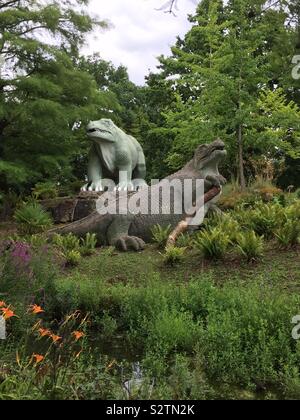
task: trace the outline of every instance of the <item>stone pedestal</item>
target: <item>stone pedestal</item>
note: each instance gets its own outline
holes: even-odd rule
[[[53,199],[49,199],[40,201],[41,206],[50,213],[55,223],[70,223],[81,219],[87,216],[93,212],[96,208],[96,202],[99,197],[103,193],[89,192],[81,192],[78,196],[74,197],[61,197]]]

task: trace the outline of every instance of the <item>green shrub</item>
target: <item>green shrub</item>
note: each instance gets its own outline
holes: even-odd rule
[[[185,234],[181,233],[178,237],[176,241],[176,246],[180,248],[190,248],[188,247],[192,246],[192,239],[190,234]]]
[[[163,226],[156,224],[158,225],[153,226],[153,227],[151,230],[153,241],[157,244],[158,248],[163,249],[166,245],[167,241],[172,229],[171,230],[171,225],[169,225],[166,227],[161,227]]]
[[[66,250],[63,254],[63,255],[66,260],[67,265],[74,266],[78,265],[81,259],[81,255],[79,251],[74,249],[70,250]]]
[[[58,196],[58,189],[55,183],[50,181],[46,182],[37,183],[34,188],[32,192],[33,197],[37,200],[39,200],[55,198]]]
[[[263,237],[258,236],[254,231],[248,231],[239,235],[237,238],[237,247],[242,256],[248,260],[246,261],[253,261],[259,259],[263,256],[264,244]]]
[[[275,385],[285,388],[290,383],[300,385],[299,374],[300,348],[292,337],[291,319],[298,310],[299,300],[297,296],[290,297],[283,295],[282,291],[264,287],[260,283],[243,288],[229,285],[221,289],[214,289],[213,297],[206,302],[206,309],[209,314],[203,327],[199,344],[199,353],[206,371],[212,381],[221,381],[242,386],[256,385],[265,386]]]
[[[81,238],[80,243],[80,251],[82,255],[87,256],[91,255],[94,253],[97,243],[97,238],[95,233],[91,234],[92,233],[87,233],[85,237],[86,238]]]
[[[241,226],[256,231],[254,232],[260,236],[264,236],[269,239],[274,236],[274,231],[284,224],[286,222],[286,218],[285,209],[278,204],[270,204],[258,203],[254,209],[245,209],[247,210],[240,209],[235,213],[235,217]]]
[[[55,234],[52,239],[53,244],[56,246],[64,253],[68,251],[73,251],[71,250],[79,251],[80,247],[80,242],[78,237],[71,233],[64,235]]]
[[[282,248],[288,248],[294,246],[295,246],[299,243],[300,235],[300,221],[296,220],[288,220],[285,225],[278,229],[275,233],[275,235],[279,244]]]
[[[31,235],[39,233],[44,231],[50,227],[52,223],[52,220],[50,216],[38,203],[34,202],[30,202],[22,205],[21,207],[16,210],[14,217],[18,225],[18,229],[21,234],[25,234]]]
[[[166,250],[164,255],[163,260],[166,265],[170,265],[172,266],[177,264],[181,262],[184,256],[185,248],[181,248],[174,246],[168,246]]]
[[[231,242],[229,237],[227,233],[223,232],[218,226],[209,230],[204,230],[198,233],[194,241],[195,247],[200,250],[205,258],[212,259],[222,259],[225,255],[228,249]]]
[[[158,352],[167,353],[174,349],[191,350],[196,343],[199,337],[200,329],[198,323],[194,321],[192,315],[189,313],[179,311],[174,309],[164,311],[160,311],[154,321],[149,326],[149,332],[147,342],[147,346],[158,349]]]
[[[300,201],[297,201],[291,205],[290,206],[286,208],[286,215],[288,219],[293,220],[297,220],[299,223],[300,219]]]
[[[32,248],[36,250],[47,244],[47,240],[45,236],[40,234],[34,234],[36,235],[32,235],[28,238],[28,242],[32,247]]]
[[[81,259],[81,254],[80,241],[78,237],[71,233],[64,235],[55,234],[52,239],[53,244],[57,247],[59,251],[62,256],[66,261],[67,265],[74,266],[78,265]]]
[[[111,337],[116,333],[118,326],[116,319],[111,316],[108,311],[104,311],[103,316],[101,319],[100,323],[102,331],[102,336],[105,337],[106,340]]]
[[[207,223],[208,229],[210,225],[217,228],[223,232],[228,235],[231,242],[236,242],[236,241],[241,229],[241,227],[238,221],[233,218],[230,214],[222,214],[220,215],[216,215],[212,218],[208,219]]]

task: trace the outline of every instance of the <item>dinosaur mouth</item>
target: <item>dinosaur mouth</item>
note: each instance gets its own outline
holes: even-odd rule
[[[89,134],[98,133],[96,132],[102,133],[106,133],[111,134],[111,132],[110,131],[97,128],[91,128],[93,129],[88,129],[87,132]]]
[[[221,144],[215,147],[214,146],[214,150],[223,151],[225,150],[225,144]]]

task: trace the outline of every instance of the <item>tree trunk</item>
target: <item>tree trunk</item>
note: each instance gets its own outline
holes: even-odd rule
[[[240,185],[243,190],[246,188],[246,184],[244,168],[243,149],[243,140],[242,127],[241,123],[238,127],[237,133],[238,141],[238,176],[240,183]]]

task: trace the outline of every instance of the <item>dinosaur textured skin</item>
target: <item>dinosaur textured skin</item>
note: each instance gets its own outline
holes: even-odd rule
[[[225,144],[221,140],[217,140],[212,143],[199,146],[196,150],[193,159],[186,164],[182,169],[164,179],[155,185],[145,187],[136,193],[141,200],[148,201],[149,207],[153,206],[159,209],[159,214],[154,214],[150,213],[144,214],[139,213],[133,214],[127,209],[121,214],[100,214],[96,211],[83,219],[60,228],[51,230],[49,233],[50,237],[55,233],[63,234],[72,233],[81,237],[85,236],[88,232],[96,234],[99,242],[104,245],[114,245],[119,249],[125,251],[132,249],[137,251],[142,250],[145,246],[145,242],[151,241],[151,230],[153,226],[158,224],[164,227],[170,225],[173,230],[178,224],[185,219],[186,214],[175,214],[174,205],[178,200],[182,200],[182,192],[184,189],[184,180],[191,180],[193,187],[193,194],[197,196],[196,192],[197,185],[196,180],[200,179],[204,181],[204,193],[208,192],[215,187],[220,188],[225,184],[226,180],[219,172],[219,164],[223,161],[226,156]],[[172,190],[171,197],[168,209],[162,199],[160,193],[163,184],[166,180],[170,182],[176,181]],[[205,214],[210,210],[216,210],[216,203],[220,195],[220,193],[204,205],[205,209]],[[116,193],[109,193],[111,200],[115,200],[119,204],[123,196],[128,194],[124,190]]]

